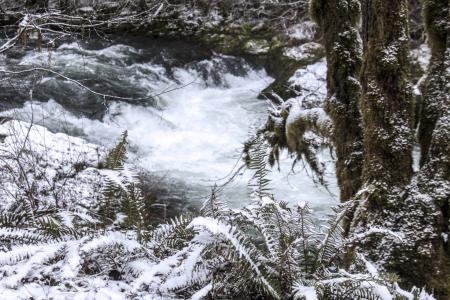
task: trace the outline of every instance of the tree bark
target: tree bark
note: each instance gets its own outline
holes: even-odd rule
[[[367,25],[367,46],[362,78],[363,92],[362,109],[364,133],[364,155],[363,178],[365,186],[371,190],[370,200],[376,205],[382,205],[386,200],[387,196],[394,190],[409,184],[412,176],[412,144],[413,140],[412,127],[412,94],[409,79],[408,15],[408,6],[407,1],[395,1],[369,0],[368,4]]]
[[[362,161],[363,151],[362,138],[361,117],[358,106],[361,95],[361,87],[359,79],[362,61],[362,45],[358,30],[361,9],[359,1],[354,0],[313,0],[310,5],[311,15],[318,25],[321,31],[326,52],[328,69],[327,74],[327,88],[328,92],[325,109],[332,120],[334,125],[333,140],[337,155],[336,169],[341,201],[346,201],[351,199],[359,189],[361,185]]]
[[[425,24],[427,31],[429,45],[431,49],[432,55],[428,71],[428,75],[424,87],[420,121],[418,135],[421,148],[421,157],[420,162],[423,166],[428,158],[428,153],[432,137],[432,133],[436,125],[443,103],[449,96],[444,91],[447,83],[445,79],[446,69],[445,58],[447,47],[447,41],[449,37],[448,26],[448,22],[449,14],[448,10],[449,4],[448,0],[436,0],[434,1],[427,0],[423,1],[424,6],[423,11]]]
[[[449,0],[423,0],[423,12],[429,43],[432,53],[432,57],[428,69],[428,74],[425,84],[421,120],[419,131],[419,140],[421,144],[421,161],[422,167],[418,176],[417,185],[418,194],[423,197],[425,195],[432,199],[430,206],[434,207],[437,217],[437,221],[432,228],[434,235],[432,247],[432,257],[426,263],[430,264],[429,269],[435,276],[424,277],[425,283],[435,289],[438,298],[446,299],[450,298],[450,245],[448,241],[450,210],[450,85],[450,29],[448,25],[449,15]]]
[[[421,287],[425,286],[440,299],[448,299],[450,288],[450,273],[448,237],[450,189],[450,92],[450,59],[448,35],[440,35],[438,42],[433,38],[435,30],[430,24],[447,24],[447,18],[438,19],[437,14],[427,14],[427,9],[441,5],[439,9],[448,11],[448,0],[424,0],[425,16],[434,19],[426,21],[430,39],[433,54],[435,58],[431,62],[424,96],[429,102],[440,94],[438,105],[433,124],[429,129],[427,152],[419,172],[413,179],[411,170],[412,124],[411,95],[408,76],[408,22],[407,1],[366,0],[368,10],[365,14],[367,25],[367,42],[363,72],[363,95],[362,106],[365,150],[363,176],[363,187],[357,197],[360,203],[354,215],[350,231],[351,250],[362,252],[371,260],[375,262],[385,271],[397,274],[401,277],[403,285],[410,287],[414,285]]]

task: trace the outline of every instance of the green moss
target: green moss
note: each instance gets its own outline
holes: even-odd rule
[[[406,1],[398,1],[394,6],[381,0],[371,1],[371,15],[376,16],[368,19],[368,43],[364,71],[364,95],[362,103],[363,118],[365,126],[364,131],[365,141],[364,146],[366,153],[364,164],[364,178],[367,184],[377,183],[380,189],[377,197],[371,197],[375,200],[384,203],[390,190],[395,187],[402,187],[409,183],[412,176],[412,93],[409,82],[409,46],[407,40],[408,17]]]
[[[337,159],[336,169],[341,195],[341,201],[350,200],[360,187],[362,168],[362,141],[361,120],[358,105],[361,94],[361,87],[358,81],[361,67],[361,47],[359,35],[357,28],[360,16],[360,10],[359,1],[349,0],[342,1],[336,0],[313,0],[310,4],[310,13],[312,18],[319,26],[325,48],[328,68],[327,80],[328,96],[326,103],[326,110],[333,121],[335,129],[333,140],[336,149]]]
[[[264,26],[256,26],[245,23],[241,25],[221,25],[198,33],[194,36],[198,41],[209,47],[213,50],[221,53],[233,55],[263,55],[285,45],[285,43],[282,39],[278,37],[279,33]],[[267,50],[260,53],[256,53],[255,47],[265,48]]]
[[[273,30],[265,26],[256,26],[248,24],[244,24],[239,26],[220,26],[204,33],[200,33],[197,38],[202,43],[217,52],[231,55],[244,56],[255,59],[264,66],[269,74],[276,80],[260,93],[260,98],[272,98],[272,92],[286,100],[297,95],[295,91],[288,87],[288,79],[293,76],[296,70],[315,62],[322,58],[324,54],[322,49],[313,49],[311,55],[305,59],[300,61],[287,57],[283,53],[284,48],[292,46],[291,41],[282,36],[279,32]],[[266,51],[257,52],[253,50],[261,47]]]
[[[288,81],[298,69],[303,68],[318,61],[323,58],[324,54],[321,50],[317,50],[317,52],[303,60],[297,60],[284,56],[283,49],[278,49],[269,53],[265,67],[269,74],[275,78],[274,82],[261,92],[261,98],[272,98],[272,93],[275,93],[283,99],[288,99],[297,96],[296,92],[290,85]]]
[[[439,222],[433,228],[439,238],[443,233],[448,234],[449,218],[450,187],[448,188],[450,181],[450,125],[448,121],[450,117],[450,102],[449,98],[450,88],[450,75],[448,71],[450,64],[450,57],[447,49],[449,38],[449,32],[444,29],[448,24],[448,1],[436,0],[423,0],[423,14],[432,54],[428,70],[428,74],[422,89],[423,97],[419,130],[419,141],[421,145],[421,178],[419,186],[422,193],[432,195],[433,202],[429,204],[435,206],[439,213]],[[430,259],[421,261],[424,268],[428,266],[434,270],[428,274],[437,274],[422,279],[427,285],[433,288],[438,299],[450,299],[450,248],[449,243],[438,238],[433,245],[433,255]]]
[[[449,11],[449,2],[445,0],[422,0],[423,4],[423,17],[424,21],[427,31],[428,39],[433,52],[445,50],[447,46],[448,25]]]
[[[448,1],[436,0],[423,0],[423,14],[432,54],[431,60],[428,69],[428,75],[423,86],[423,98],[421,110],[420,123],[418,135],[421,146],[421,166],[425,163],[428,158],[428,154],[431,142],[432,133],[436,125],[437,120],[442,109],[442,103],[446,101],[448,95],[445,91],[445,88],[448,83],[446,77],[447,72],[446,59],[446,52],[448,37],[448,33],[446,29],[446,24],[448,24]]]
[[[312,0],[310,1],[309,10],[310,16],[313,21],[319,25],[319,27],[323,27],[323,22],[326,13],[325,2],[321,0]]]

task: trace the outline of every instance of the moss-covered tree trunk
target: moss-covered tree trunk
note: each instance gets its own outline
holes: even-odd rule
[[[403,228],[397,227],[398,217],[402,218],[406,198],[404,194],[406,187],[410,184],[413,173],[412,168],[412,147],[413,141],[412,118],[412,95],[409,82],[408,10],[407,0],[392,1],[378,0],[363,0],[364,10],[363,30],[364,42],[364,60],[361,80],[363,89],[361,108],[363,123],[364,142],[363,185],[356,198],[360,203],[354,214],[350,230],[350,237],[355,240],[352,249],[363,253],[370,259],[388,270],[404,275],[400,267],[399,258],[402,254],[400,249],[403,242]]]
[[[412,175],[412,95],[409,80],[409,67],[408,56],[409,52],[408,37],[408,6],[407,1],[395,1],[369,0],[368,4],[367,27],[367,46],[363,71],[363,92],[362,109],[364,132],[364,157],[363,178],[365,186],[372,191],[370,198],[374,205],[383,205],[388,195],[392,193],[395,189],[402,188],[410,182]]]
[[[449,299],[450,274],[448,236],[450,189],[450,90],[448,35],[439,35],[439,43],[434,40],[435,24],[448,24],[448,15],[430,12],[430,8],[448,11],[448,0],[425,0],[424,5],[427,27],[433,52],[433,58],[430,67],[424,95],[430,105],[436,106],[433,123],[428,130],[426,152],[419,173],[413,177],[411,166],[412,125],[411,98],[408,76],[408,26],[407,1],[366,0],[365,23],[366,35],[365,61],[363,67],[363,98],[361,105],[363,116],[364,140],[364,151],[363,187],[357,198],[361,201],[354,216],[350,232],[353,250],[360,251],[386,271],[399,275],[406,286],[425,286],[440,299]],[[425,108],[422,113],[428,114]]]
[[[421,158],[423,165],[419,173],[424,177],[420,180],[419,185],[424,188],[431,194],[435,195],[435,200],[439,203],[441,207],[447,206],[450,199],[450,28],[449,24],[450,16],[450,4],[448,0],[423,0],[424,4],[424,17],[428,36],[428,40],[432,51],[432,57],[428,69],[428,73],[424,89],[424,99],[421,122],[422,130],[429,132],[429,134],[422,133],[420,141],[422,148]]]
[[[326,52],[328,68],[327,75],[327,84],[328,94],[325,108],[334,125],[333,140],[337,157],[336,169],[341,201],[346,201],[352,198],[361,186],[362,160],[362,139],[361,118],[358,105],[361,95],[361,86],[359,80],[362,58],[362,47],[358,29],[358,24],[360,17],[360,5],[358,0],[313,0],[310,7],[311,15],[318,25],[321,31]]]
[[[428,153],[432,137],[432,133],[436,125],[444,101],[450,97],[445,91],[446,84],[447,84],[445,76],[448,72],[445,59],[446,51],[448,46],[449,30],[448,22],[450,22],[449,9],[449,0],[437,0],[433,1],[427,0],[423,0],[423,12],[425,24],[427,31],[429,45],[431,49],[432,55],[428,69],[428,75],[424,87],[423,93],[424,97],[422,102],[420,123],[419,128],[419,140],[421,147],[421,166],[425,163],[428,157]]]
[[[421,197],[427,197],[433,201],[428,205],[433,207],[436,213],[436,223],[430,228],[434,234],[431,256],[429,260],[424,262],[429,264],[428,268],[433,276],[424,276],[425,283],[434,289],[439,299],[450,299],[450,245],[448,241],[450,210],[450,72],[450,4],[448,0],[423,0],[423,14],[430,47],[432,51],[432,57],[428,69],[428,73],[423,92],[423,103],[419,131],[419,139],[421,146],[421,162],[422,166],[417,179],[417,194]]]

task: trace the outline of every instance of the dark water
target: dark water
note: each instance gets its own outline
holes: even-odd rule
[[[239,76],[246,76],[249,64],[241,59],[233,57],[222,57],[220,62],[215,61],[213,67],[206,68],[202,61],[209,60],[214,56],[213,52],[190,41],[152,39],[148,37],[130,36],[124,37],[110,36],[103,39],[69,40],[61,41],[52,49],[42,49],[40,52],[33,46],[13,48],[0,57],[0,67],[12,71],[23,71],[35,67],[45,67],[78,81],[93,90],[109,95],[133,99],[146,98],[139,100],[120,100],[138,105],[156,105],[153,96],[163,92],[159,90],[151,91],[127,80],[135,74],[135,70],[128,68],[135,64],[147,64],[158,65],[165,69],[165,75],[177,84],[183,84],[174,77],[174,68],[189,68],[197,71],[202,81],[215,85],[223,85],[222,74],[227,73]],[[18,75],[10,75],[5,81],[5,74],[1,74],[0,89],[0,110],[4,110],[22,106],[25,102],[30,100],[30,89],[34,90],[32,99],[36,101],[47,101],[53,99],[73,113],[80,113],[91,118],[100,118],[104,116],[108,104],[116,99],[109,97],[103,97],[81,89],[54,74],[44,71],[37,71]],[[26,59],[31,56],[40,54],[41,59]],[[159,80],[158,76],[150,72],[142,75],[155,76],[154,80]],[[95,65],[90,59],[95,57]],[[110,51],[101,51],[110,47]],[[252,68],[261,68],[251,64]],[[115,56],[114,51],[119,52]]]

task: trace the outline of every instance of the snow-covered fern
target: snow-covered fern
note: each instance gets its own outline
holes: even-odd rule
[[[431,299],[424,291],[415,289],[411,292],[403,291],[389,276],[381,275],[365,257],[357,253],[352,256],[345,253],[346,240],[342,236],[342,223],[350,204],[339,206],[324,225],[313,218],[313,212],[306,202],[300,201],[295,206],[278,200],[271,194],[269,172],[267,165],[267,147],[264,141],[256,141],[246,163],[254,173],[249,185],[252,191],[252,201],[241,209],[230,209],[220,197],[221,188],[215,186],[197,216],[181,216],[153,228],[145,219],[145,200],[135,175],[125,163],[126,137],[125,133],[100,172],[108,181],[97,211],[79,204],[63,207],[21,198],[0,213],[0,290],[7,299],[62,299],[78,297],[84,299],[110,298],[118,299],[199,299],[207,297],[217,299]],[[344,258],[350,268],[345,272]]]

